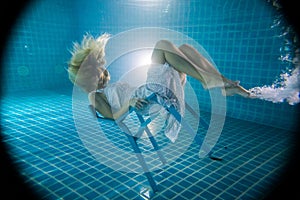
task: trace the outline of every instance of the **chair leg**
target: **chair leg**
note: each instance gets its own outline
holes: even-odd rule
[[[131,144],[134,151],[143,169],[144,173],[144,174],[147,178],[150,185],[154,193],[155,192],[158,190],[157,187],[157,186],[150,172],[143,156],[142,155],[140,150],[134,137],[128,134],[126,134],[130,143]]]
[[[131,131],[129,129],[122,121],[118,121],[117,123],[118,125],[126,135],[138,159],[139,163],[140,163],[143,170],[144,174],[147,178],[150,185],[154,193],[155,192],[158,190],[157,187],[157,186],[150,172],[145,160],[139,147],[138,146],[138,145],[135,138],[137,138],[131,135]]]
[[[166,161],[161,151],[160,150],[158,145],[156,141],[148,127],[146,125],[145,130],[150,141],[159,158],[163,164],[164,166],[166,163]],[[143,117],[141,115],[137,114],[138,118],[141,123],[144,123],[145,121]]]
[[[203,144],[203,147],[206,152],[208,152],[208,157],[212,159],[213,160],[221,161],[222,159],[223,158],[219,158],[212,155],[213,153],[213,151],[210,151],[210,149],[203,141],[194,131],[189,124],[185,122],[181,116],[175,108],[174,106],[171,106],[166,108],[175,118],[188,132],[194,135],[195,135],[195,140],[199,145]],[[208,124],[202,119],[200,117],[200,122],[206,127],[208,128]]]

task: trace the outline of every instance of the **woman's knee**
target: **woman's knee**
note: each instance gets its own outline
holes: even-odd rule
[[[158,40],[160,41],[156,42],[155,47],[152,54],[152,58],[151,59],[153,63],[157,63],[164,64],[166,62],[165,53],[166,51],[170,51],[170,47],[172,44],[170,41],[166,40]]]
[[[160,41],[156,42],[155,49],[166,50],[168,50],[174,46],[175,45],[171,44],[173,43],[167,40],[158,40]]]
[[[181,44],[183,45],[179,46],[179,49],[184,52],[190,49],[192,47],[190,45],[186,44]]]

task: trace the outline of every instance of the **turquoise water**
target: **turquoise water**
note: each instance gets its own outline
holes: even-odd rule
[[[54,1],[46,0],[30,4],[17,20],[8,40],[3,57],[1,110],[1,121],[3,140],[26,183],[45,199],[236,199],[260,199],[277,184],[283,175],[291,153],[296,146],[295,133],[296,124],[299,113],[299,74],[297,64],[293,64],[295,46],[291,43],[294,34],[286,32],[286,24],[282,23],[278,26],[279,14],[270,2],[261,0],[250,1],[234,0],[229,1],[219,0],[207,1],[203,0],[177,1],[130,1]],[[237,96],[227,97],[225,106],[215,105],[210,92],[203,89],[200,83],[189,77],[188,81],[198,98],[189,103],[199,105],[200,115],[209,122],[213,115],[212,108],[219,110],[225,109],[225,122],[215,147],[215,154],[222,157],[224,161],[218,162],[198,157],[199,147],[196,143],[191,143],[181,156],[160,169],[153,172],[153,176],[160,190],[154,194],[143,174],[128,173],[115,170],[100,161],[95,159],[83,143],[74,122],[72,99],[73,86],[68,79],[65,69],[70,55],[69,51],[74,41],[79,41],[86,32],[96,36],[105,33],[117,35],[127,31],[155,27],[160,31],[155,34],[165,38],[171,37],[162,30],[180,33],[170,38],[179,44],[192,41],[202,46],[216,65],[219,71],[232,80],[238,80],[245,87],[260,95],[260,99],[247,99]],[[102,130],[124,149],[129,146],[117,125],[105,121],[101,123]],[[112,66],[110,73],[117,79],[130,69],[125,65],[119,69]],[[148,39],[131,36],[123,44],[135,43],[138,39]],[[200,126],[196,131],[204,139],[206,131],[205,127]],[[165,138],[156,138],[160,144],[165,144]],[[115,152],[114,147],[107,152]],[[87,110],[83,106],[82,113]],[[147,142],[144,146],[147,152]]]

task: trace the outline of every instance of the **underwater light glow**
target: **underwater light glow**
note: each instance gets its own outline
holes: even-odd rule
[[[145,66],[151,64],[151,52],[147,52],[143,53],[141,56],[140,54],[137,58],[136,57],[137,61],[136,63],[139,65],[137,66]]]

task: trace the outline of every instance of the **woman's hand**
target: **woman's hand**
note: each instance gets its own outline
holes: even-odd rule
[[[135,108],[139,110],[143,108],[144,106],[148,104],[148,103],[149,102],[144,99],[140,98],[132,98],[131,100],[130,98],[129,104],[130,106]]]

